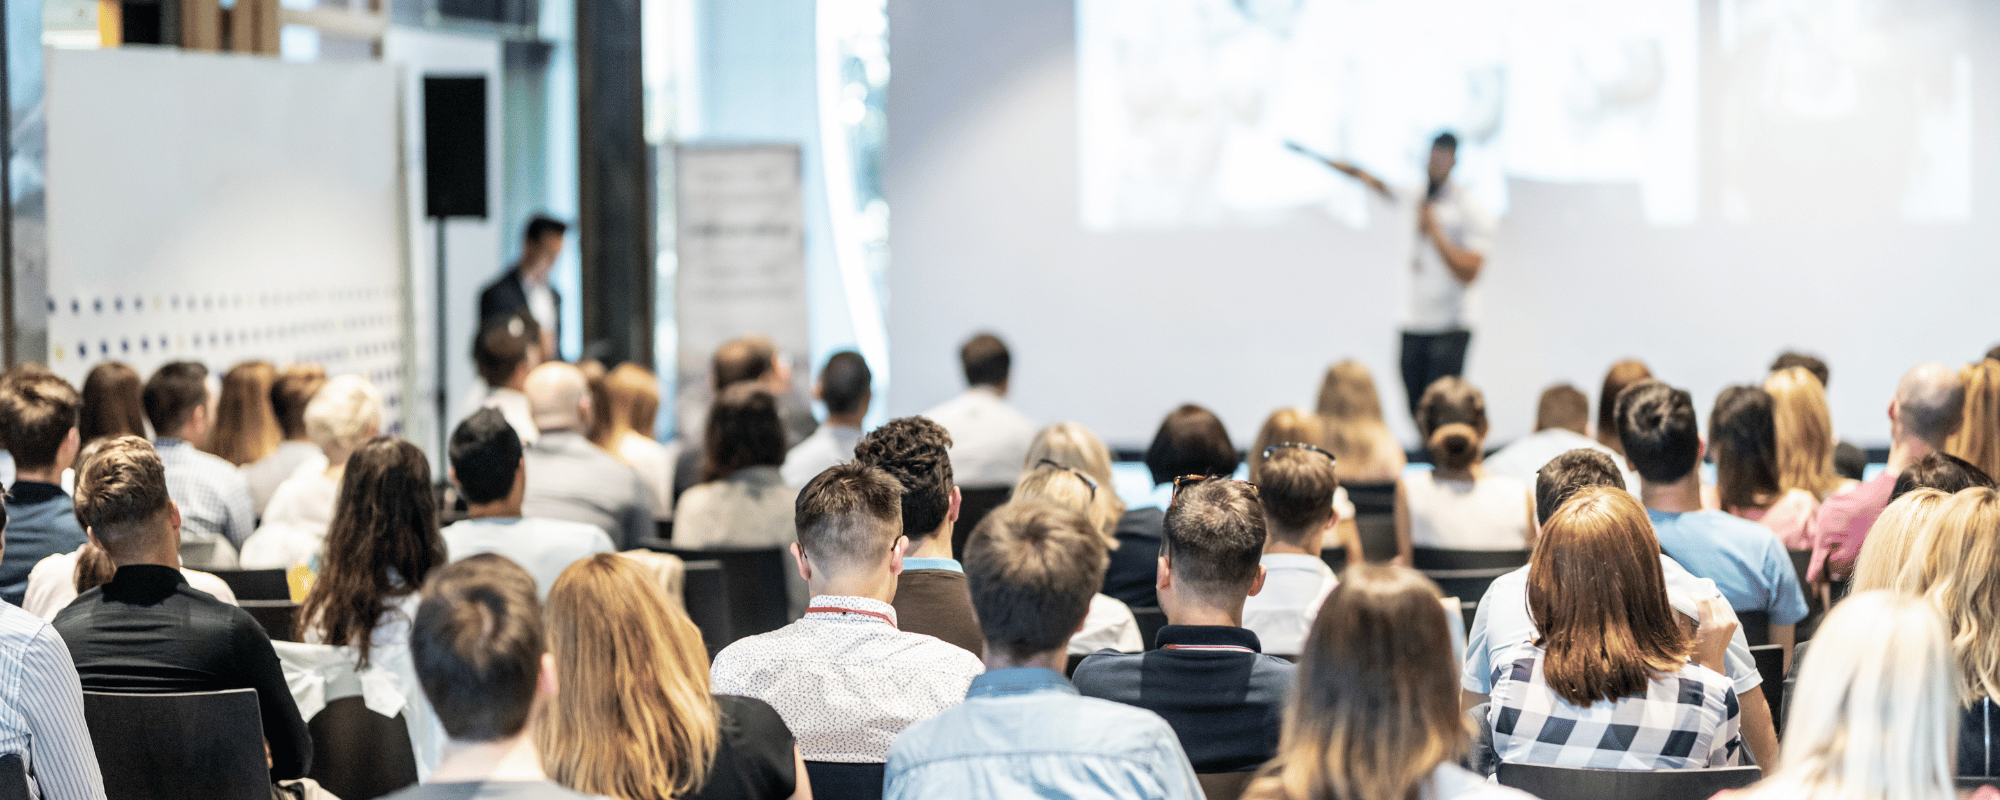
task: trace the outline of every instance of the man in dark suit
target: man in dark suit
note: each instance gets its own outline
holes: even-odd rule
[[[523,309],[532,315],[541,328],[544,360],[560,360],[559,346],[561,329],[560,311],[561,297],[549,283],[550,273],[563,246],[567,227],[565,223],[545,215],[536,215],[526,225],[521,258],[509,270],[483,289],[479,301],[481,325]]]

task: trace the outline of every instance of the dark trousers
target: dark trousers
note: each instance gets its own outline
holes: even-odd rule
[[[1423,392],[1435,381],[1446,376],[1461,376],[1471,335],[1467,329],[1435,333],[1420,333],[1406,332],[1402,333],[1401,371],[1410,412],[1414,418]]]

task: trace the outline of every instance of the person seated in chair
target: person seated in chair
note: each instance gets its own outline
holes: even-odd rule
[[[441,530],[449,559],[458,560],[481,553],[494,551],[525,567],[536,580],[538,596],[546,597],[559,574],[576,560],[615,550],[606,532],[594,526],[560,520],[524,517],[521,510],[527,482],[522,443],[501,411],[489,408],[476,412],[457,427],[450,442],[450,476],[468,504],[468,517]]]

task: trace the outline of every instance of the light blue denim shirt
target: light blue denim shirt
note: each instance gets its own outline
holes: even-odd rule
[[[1185,800],[1203,797],[1195,775],[1172,729],[1155,713],[1109,701],[1083,697],[1057,672],[1040,668],[990,670],[974,680],[962,705],[905,729],[889,751],[885,779],[885,800],[943,797],[1010,798],[1014,797],[1119,798],[1126,800]]]

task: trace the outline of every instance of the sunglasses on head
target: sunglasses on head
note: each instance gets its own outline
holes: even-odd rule
[[[1061,464],[1045,457],[1038,462],[1037,467],[1048,467],[1069,472],[1085,484],[1089,489],[1091,501],[1094,501],[1098,485],[1097,481],[1088,475],[1074,468]]]
[[[1263,452],[1263,458],[1269,459],[1278,451],[1284,449],[1295,449],[1313,452],[1324,456],[1331,462],[1337,463],[1336,457],[1328,451],[1310,444],[1297,442],[1285,442],[1268,446]]]
[[[1173,497],[1177,499],[1184,489],[1207,481],[1214,480],[1234,481],[1236,479],[1223,477],[1206,475],[1185,475],[1174,479],[1173,485]],[[1260,495],[1257,486],[1247,481],[1235,481],[1248,487],[1254,498]]]

